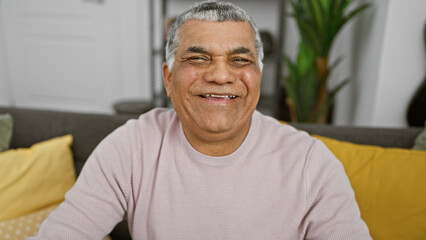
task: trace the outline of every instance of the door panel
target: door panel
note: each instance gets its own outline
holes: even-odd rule
[[[9,63],[13,94],[17,106],[47,108],[56,108],[66,110],[101,112],[110,112],[112,103],[117,99],[123,96],[121,76],[122,72],[122,58],[119,33],[120,13],[117,0],[7,0],[3,2],[5,42],[7,49],[7,58]]]

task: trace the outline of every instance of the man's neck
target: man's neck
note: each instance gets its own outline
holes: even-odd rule
[[[206,155],[211,156],[225,156],[230,154],[237,150],[241,145],[244,141],[249,131],[251,122],[249,122],[244,128],[239,129],[237,133],[210,133],[207,135],[208,137],[201,138],[200,135],[192,134],[192,132],[185,131],[184,128],[184,133],[191,146],[199,152]]]

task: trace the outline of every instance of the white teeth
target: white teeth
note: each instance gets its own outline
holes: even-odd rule
[[[233,99],[237,97],[234,95],[222,95],[210,94],[206,94],[205,97],[211,97],[220,98],[224,98],[224,99],[226,98]]]

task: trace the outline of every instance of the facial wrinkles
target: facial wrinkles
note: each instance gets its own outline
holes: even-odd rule
[[[228,62],[229,57],[225,54],[218,54],[214,55],[205,49],[201,47],[197,46],[192,46],[187,48],[179,58],[180,60],[176,67],[177,67],[176,71],[183,71],[186,75],[185,79],[196,79],[196,81],[193,81],[189,90],[195,94],[200,93],[201,89],[203,89],[202,93],[208,92],[213,93],[219,93],[223,92],[226,93],[231,92],[231,88],[227,82],[220,84],[214,81],[206,81],[205,79],[206,75],[211,74],[217,74],[216,70],[219,69],[219,71],[227,71],[223,73],[230,75],[226,77],[230,77],[239,78],[241,70],[239,69],[232,69]],[[207,57],[207,63],[197,63],[193,63],[187,58],[198,57],[197,53],[202,53],[202,58]],[[193,55],[194,51],[196,53]],[[232,82],[236,82],[235,80]]]
[[[246,81],[250,81],[250,77],[253,78],[254,73],[249,72],[254,70],[254,71],[259,72],[257,64],[257,58],[255,51],[254,41],[248,44],[254,45],[249,47],[243,45],[231,47],[227,46],[225,47],[229,49],[225,51],[221,50],[226,46],[222,46],[217,42],[208,42],[206,46],[203,43],[202,37],[199,42],[201,44],[190,45],[184,48],[185,40],[181,42],[181,46],[183,49],[178,53],[180,62],[176,65],[181,65],[177,68],[183,68],[187,71],[186,76],[195,80],[189,83],[190,85],[188,89],[192,94],[203,93],[232,93],[237,90],[240,97],[247,95],[247,88],[243,82]],[[227,64],[220,66],[222,72],[226,66],[227,74],[234,74],[227,77],[235,77],[237,88],[228,86],[230,84],[210,84],[215,81],[199,81],[209,74],[209,67],[217,67],[217,64]],[[240,56],[245,59],[249,59],[250,63],[241,67],[231,66],[232,57],[238,58]],[[196,56],[194,57],[206,57],[208,63],[198,64],[192,64],[187,58]],[[191,38],[192,42],[197,42],[197,39]],[[210,65],[215,63],[215,66]]]
[[[255,56],[251,50],[243,47],[239,48],[241,49],[237,49],[236,48],[235,53],[248,53],[254,58],[255,58],[256,65],[259,69],[260,71],[262,70],[260,65],[262,60],[257,57],[259,56]],[[186,50],[189,52],[201,52],[203,51],[199,49],[203,49],[202,47],[198,48],[199,47],[195,47],[191,49]],[[256,46],[256,35],[253,28],[251,27],[250,29],[252,33],[254,36],[255,43],[254,43]],[[168,60],[169,66],[174,66],[175,61],[175,57],[173,57],[173,60],[169,62]],[[256,55],[258,55],[258,50],[255,46],[255,51]],[[178,53],[175,50],[173,55],[175,55]],[[179,46],[179,40],[177,40],[178,44],[177,49]],[[179,31],[178,36],[180,32],[181,31]],[[169,70],[171,70],[170,67]],[[190,21],[192,20],[187,20]]]
[[[241,80],[244,76],[248,75],[243,73],[244,71],[239,70],[227,72],[225,76],[220,76],[216,75],[211,77],[211,74],[221,74],[219,73],[213,73],[210,71],[216,71],[216,69],[211,70],[199,69],[196,68],[192,70],[192,77],[199,79],[193,82],[188,90],[194,95],[206,94],[229,95],[234,95],[238,97],[244,98],[247,94],[247,89]],[[221,77],[228,79],[226,81],[221,79],[221,83],[210,79],[219,78]],[[221,66],[227,68],[230,66]],[[229,71],[229,69],[225,70],[220,71]]]
[[[246,47],[238,47],[234,49],[231,49],[223,53],[216,50],[209,51],[203,47],[199,46],[190,46],[183,52],[180,58],[182,64],[189,63],[189,65],[194,65],[194,67],[207,68],[219,68],[217,69],[222,70],[226,69],[230,73],[243,71],[247,67],[252,67],[257,65],[256,57],[250,49]],[[220,49],[220,46],[214,46],[213,49]],[[194,58],[198,60],[192,60],[189,58]],[[257,72],[257,69],[251,68]],[[200,58],[199,60],[196,58]]]

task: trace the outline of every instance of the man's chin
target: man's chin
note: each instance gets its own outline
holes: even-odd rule
[[[219,121],[221,122],[212,123],[208,123],[200,124],[200,128],[206,132],[208,132],[214,134],[214,133],[218,134],[222,134],[232,130],[234,126],[233,125],[232,123],[224,121]]]
[[[239,131],[244,126],[240,126],[241,120],[240,118],[235,118],[236,115],[228,114],[223,114],[225,115],[220,114],[218,115],[210,114],[203,119],[199,119],[198,124],[203,131],[215,134],[226,134],[227,132],[231,133],[235,133]]]

